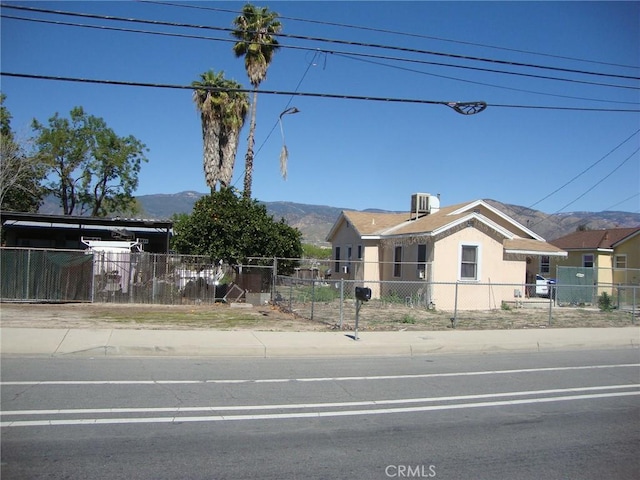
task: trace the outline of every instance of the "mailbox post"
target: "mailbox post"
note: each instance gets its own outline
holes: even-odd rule
[[[359,313],[362,303],[370,300],[371,296],[371,289],[364,287],[355,287],[356,307],[355,327],[354,332],[354,339],[359,341],[358,333]]]

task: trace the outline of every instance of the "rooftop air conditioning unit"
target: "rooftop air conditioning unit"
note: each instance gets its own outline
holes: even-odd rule
[[[414,193],[411,198],[411,214],[412,218],[418,218],[427,214],[434,213],[438,210],[440,205],[439,198],[428,193]]]

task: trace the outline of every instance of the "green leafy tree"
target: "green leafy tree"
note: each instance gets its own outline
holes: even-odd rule
[[[229,187],[232,179],[240,132],[244,124],[249,107],[248,97],[246,93],[234,91],[243,87],[236,82],[224,78],[224,72],[217,73],[210,70],[200,75],[200,79],[191,83],[194,88],[193,99],[200,114],[203,140],[203,163],[206,182],[212,192],[216,190],[216,185],[220,183],[221,188]]]
[[[311,244],[303,244],[303,253],[306,259],[307,258],[320,260],[327,259],[331,259],[333,253],[331,248],[326,248]]]
[[[45,192],[41,185],[47,169],[35,158],[27,154],[25,144],[17,140],[11,128],[11,115],[4,103],[6,95],[0,93],[0,209],[24,212],[37,212],[41,204]]]
[[[106,123],[102,118],[89,115],[79,106],[71,110],[69,119],[60,117],[57,113],[49,119],[48,125],[44,125],[34,119],[32,126],[36,134],[35,142],[38,158],[50,168],[50,181],[47,185],[48,191],[59,199],[64,215],[83,214],[87,213],[93,216],[105,216],[114,212],[135,212],[136,203],[133,195],[138,185],[138,176],[142,163],[147,161],[145,156],[146,146],[133,136],[119,137]]]
[[[251,198],[254,152],[258,87],[265,78],[275,52],[280,47],[275,35],[281,31],[282,25],[277,19],[279,15],[265,7],[256,7],[247,3],[243,8],[242,13],[233,21],[234,27],[232,34],[238,41],[234,45],[233,50],[236,57],[244,57],[246,72],[254,89],[252,97],[250,119],[250,126],[245,164],[244,190],[243,195],[247,198]]]
[[[300,258],[302,253],[301,232],[286,224],[284,220],[276,221],[267,212],[266,206],[257,201],[237,195],[234,189],[228,188],[200,198],[195,204],[191,215],[184,214],[174,217],[174,235],[172,239],[172,248],[180,254],[205,255],[214,260],[222,260],[231,264],[245,264],[248,257],[289,258]],[[291,272],[295,261],[278,262],[278,272]]]

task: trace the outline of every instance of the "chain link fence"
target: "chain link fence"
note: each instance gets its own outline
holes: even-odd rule
[[[245,265],[229,266],[202,256],[154,254],[143,252],[131,252],[21,249],[4,247],[0,251],[1,301],[80,302],[101,302],[151,304],[202,304],[243,302],[259,305],[272,303],[298,316],[342,328],[350,328],[355,319],[358,303],[355,297],[355,286],[370,288],[373,294],[362,310],[363,323],[380,328],[448,323],[452,327],[500,321],[502,326],[521,322],[514,316],[532,318],[534,324],[552,324],[568,311],[584,316],[594,312],[605,312],[613,324],[635,323],[639,313],[640,287],[636,284],[593,283],[593,276],[570,270],[554,284],[544,286],[542,290],[538,284],[516,284],[453,282],[432,282],[429,264],[406,266],[402,269],[420,280],[365,281],[348,278],[355,270],[364,270],[368,266],[353,262],[337,273],[334,260],[253,258]]]
[[[0,290],[2,300],[23,301],[83,301],[87,302],[92,300],[92,281],[93,259],[80,251],[66,250],[45,250],[2,248],[0,252]]]
[[[245,290],[235,282],[244,280],[231,266],[213,262],[209,258],[200,256],[155,254],[143,252],[134,252],[20,249],[4,247],[0,251],[1,301],[78,302],[100,302],[154,304],[182,304],[213,303],[217,301],[235,301],[244,296]]]
[[[361,326],[393,329],[418,325],[445,325],[455,328],[459,326],[498,326],[502,328],[552,325],[561,318],[566,322],[569,318],[584,321],[586,316],[592,316],[594,321],[603,321],[608,325],[622,325],[635,324],[640,312],[639,301],[640,287],[636,285],[608,286],[614,293],[604,305],[602,301],[603,296],[593,296],[590,303],[560,305],[556,300],[556,296],[563,296],[562,289],[573,290],[582,286],[564,285],[551,289],[547,297],[528,297],[522,292],[535,291],[537,285],[519,284],[413,282],[390,281],[364,282],[365,287],[384,293],[359,304],[355,294],[355,288],[363,286],[363,282],[347,280],[316,280],[287,276],[277,276],[274,288],[273,302],[282,309],[304,318],[340,328],[354,328],[358,316]],[[357,315],[358,306],[363,307],[362,312]],[[595,295],[597,289],[591,288]]]

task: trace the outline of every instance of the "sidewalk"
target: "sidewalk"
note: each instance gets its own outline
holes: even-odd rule
[[[516,330],[450,331],[360,332],[356,341],[352,332],[293,332],[225,331],[134,330],[118,329],[62,329],[4,328],[0,330],[2,355],[83,356],[205,356],[226,357],[271,357],[408,356],[439,353],[488,353],[518,351],[544,351],[589,348],[640,348],[640,327],[615,328],[523,329]]]

